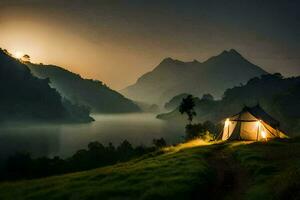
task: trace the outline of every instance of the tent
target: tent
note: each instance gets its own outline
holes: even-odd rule
[[[279,122],[273,118],[267,113],[258,105],[253,107],[249,107],[245,106],[242,111],[235,115],[231,117],[226,119],[223,130],[221,134],[221,140],[246,140],[259,141],[263,141],[274,138],[288,138],[283,132],[279,130]]]

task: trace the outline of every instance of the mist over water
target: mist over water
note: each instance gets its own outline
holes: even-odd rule
[[[156,119],[154,114],[117,114],[112,115],[93,115],[95,122],[84,124],[62,124],[58,125],[54,124],[29,124],[8,125],[0,127],[0,158],[2,159],[16,152],[29,152],[33,157],[48,156],[53,156],[58,155],[62,157],[66,157],[70,156],[80,149],[87,148],[88,143],[92,141],[98,141],[104,144],[111,142],[116,145],[126,139],[133,145],[150,145],[153,138],[158,138],[163,137],[170,144],[177,142],[179,142],[184,134],[184,126],[182,125],[172,124]]]

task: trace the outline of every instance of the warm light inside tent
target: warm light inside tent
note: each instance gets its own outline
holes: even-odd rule
[[[261,131],[261,134],[262,138],[266,139],[266,132],[265,131]]]
[[[269,121],[268,119],[264,121],[264,116],[268,116],[266,112],[262,110],[259,106],[257,106],[252,108],[246,107],[239,114],[226,118],[222,121],[224,126],[221,134],[222,140],[239,140],[262,141],[266,141],[270,139],[278,137],[281,138],[287,137],[282,132],[278,130],[279,126],[273,126],[267,122],[276,122],[273,124],[277,124],[276,120],[269,116]]]
[[[258,121],[256,123],[257,127],[259,127],[261,123],[262,122]]]
[[[225,122],[225,127],[228,127],[229,125],[229,119],[227,118]]]

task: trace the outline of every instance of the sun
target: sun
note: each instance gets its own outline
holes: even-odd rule
[[[24,53],[20,51],[16,51],[14,54],[14,57],[18,59],[21,59],[23,57]]]

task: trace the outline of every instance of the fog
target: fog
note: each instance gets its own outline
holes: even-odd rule
[[[70,156],[80,149],[87,148],[88,143],[92,141],[98,141],[104,144],[111,142],[115,145],[126,139],[133,145],[150,145],[153,138],[158,138],[163,137],[170,144],[175,143],[181,140],[184,134],[184,126],[182,125],[172,124],[156,119],[154,114],[120,114],[118,115],[93,115],[95,122],[84,124],[27,124],[8,124],[0,128],[0,156],[3,161],[7,156],[19,152],[29,152],[33,157],[48,156],[54,156],[58,155],[64,158]]]

